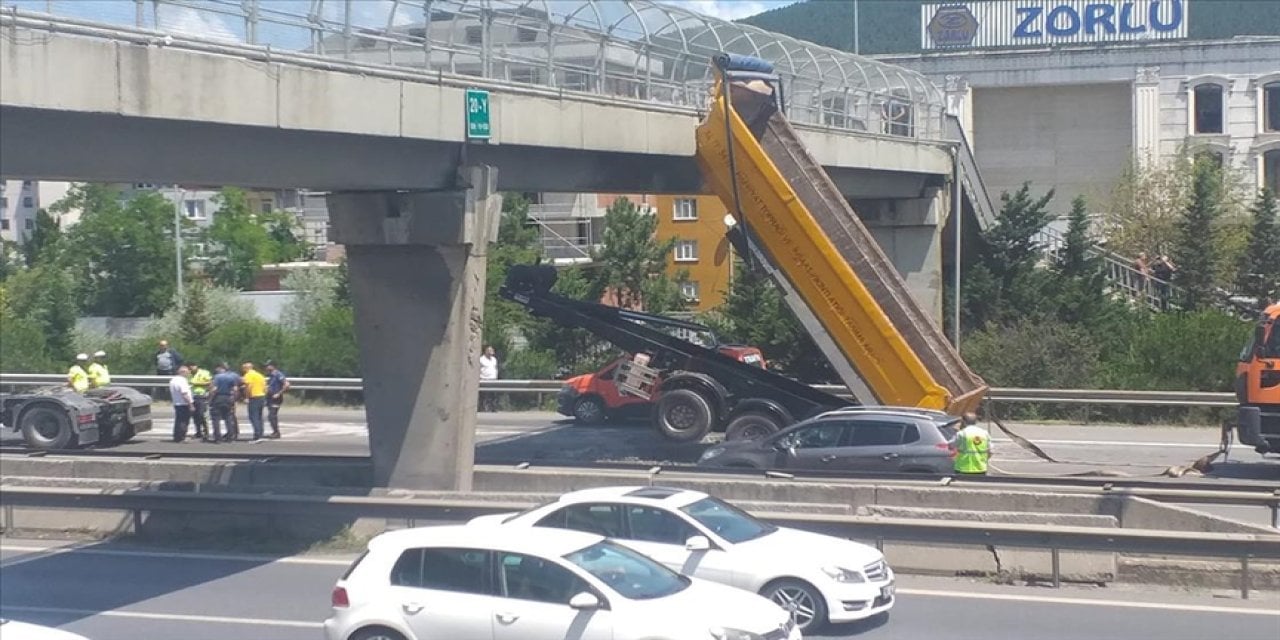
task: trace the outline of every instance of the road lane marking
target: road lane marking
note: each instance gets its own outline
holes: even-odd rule
[[[323,624],[318,622],[291,620],[279,620],[180,614],[153,613],[130,611],[96,611],[92,610],[50,607],[18,606],[4,606],[3,610],[62,615],[115,617],[138,619],[191,622],[254,625],[314,629],[323,628]]]
[[[353,561],[355,556],[347,559],[335,558],[312,558],[296,556],[275,557],[271,556],[205,553],[197,553],[110,549],[99,549],[76,546],[47,547],[0,544],[0,551],[6,552],[10,551],[40,554],[49,556],[72,553],[117,557],[178,559],[240,562],[260,564],[288,564],[347,567]],[[12,563],[7,559],[0,567],[7,567]],[[25,561],[33,559],[28,557],[10,559]]]
[[[1092,440],[1043,440],[1037,439],[1033,441],[1038,444],[1067,445],[1108,446],[1133,447],[1171,447],[1207,449],[1217,446],[1217,442],[1193,443],[1151,442],[1128,441]],[[993,438],[992,442],[998,444],[1014,444],[1012,440],[1000,438]]]
[[[1120,601],[1078,598],[989,593],[964,593],[947,591],[907,588],[897,588],[899,594],[940,597],[995,600],[1051,604],[1063,604],[1093,606],[1104,606],[1126,608],[1138,608],[1193,612],[1276,616],[1280,617],[1280,610],[1256,609],[1202,605]]]

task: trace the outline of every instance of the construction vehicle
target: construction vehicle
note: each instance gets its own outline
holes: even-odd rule
[[[1254,446],[1257,453],[1280,453],[1280,302],[1266,308],[1258,321],[1254,331],[1241,353],[1237,367],[1235,389],[1240,406],[1238,412],[1237,439],[1243,444]]]
[[[625,364],[634,360],[635,354],[627,354],[611,361],[596,371],[574,376],[566,380],[557,397],[557,409],[560,414],[572,417],[580,424],[592,424],[615,418],[631,417],[646,414],[660,395],[661,381],[656,385],[659,390],[647,398],[627,391],[621,387],[617,375],[620,369],[625,370],[631,365]],[[691,322],[631,311],[621,311],[619,317],[656,328],[668,327],[674,335],[714,349],[721,354],[762,369],[768,366],[759,348],[743,345],[722,343],[710,327]]]
[[[40,450],[60,450],[92,445],[128,443],[136,434],[152,429],[151,410],[152,398],[132,388],[119,386],[105,386],[80,393],[66,387],[47,387],[24,393],[0,394],[0,432],[7,431],[22,438],[29,448]]]
[[[696,159],[708,187],[728,206],[729,239],[750,267],[764,269],[779,287],[786,302],[859,404],[919,407],[959,415],[976,409],[989,387],[968,368],[937,325],[911,295],[903,279],[818,162],[806,150],[782,111],[781,84],[767,61],[722,53],[712,60],[718,73],[707,115],[696,131]],[[724,428],[726,439],[763,436],[818,412],[849,405],[849,401],[676,339],[636,334],[601,305],[568,300],[549,291],[556,275],[537,269],[512,271],[503,295],[563,325],[582,327],[637,356],[616,375],[640,397],[658,391],[645,380],[662,380],[653,418],[661,434],[677,440],[696,440],[713,428]]]

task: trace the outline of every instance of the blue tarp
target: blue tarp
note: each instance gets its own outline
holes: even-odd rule
[[[736,54],[729,54],[721,53],[714,57],[715,64],[725,71],[741,71],[767,74],[771,74],[775,71],[773,65],[768,61],[755,57]]]

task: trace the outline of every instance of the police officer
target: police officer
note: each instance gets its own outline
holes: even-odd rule
[[[955,473],[975,475],[981,475],[986,474],[991,453],[989,432],[977,425],[977,416],[972,413],[966,413],[962,418],[964,427],[958,434],[955,441],[956,456],[954,462]]]
[[[68,386],[76,392],[83,393],[89,389],[90,383],[89,376],[85,368],[89,360],[89,355],[81,353],[76,356],[76,362],[68,369]]]
[[[206,369],[201,368],[197,363],[191,362],[186,365],[190,368],[191,374],[190,382],[193,398],[192,418],[196,431],[196,437],[200,438],[206,442],[212,442],[215,440],[210,438],[206,418],[208,406],[208,398],[209,388],[212,381],[212,374]]]
[[[93,354],[93,362],[88,366],[87,371],[89,382],[91,388],[99,388],[109,385],[111,381],[108,368],[105,362],[106,355],[105,351],[99,350]]]
[[[235,413],[235,407],[239,391],[243,383],[239,375],[229,369],[228,365],[224,362],[219,364],[212,379],[210,393],[211,397],[210,404],[212,438],[215,442],[220,441],[226,442],[235,441],[239,435],[237,419]],[[220,424],[225,421],[226,425],[226,435],[220,435]]]

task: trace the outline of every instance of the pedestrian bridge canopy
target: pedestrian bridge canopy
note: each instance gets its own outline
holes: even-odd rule
[[[942,140],[945,99],[926,77],[909,70],[675,6],[646,0],[102,0],[0,0],[6,11],[50,14],[87,23],[126,26],[187,38],[229,42],[300,54],[415,70],[432,75],[467,76],[571,92],[705,109],[714,79],[710,58],[721,51],[768,59],[785,82],[784,102],[790,121],[860,134]]]

